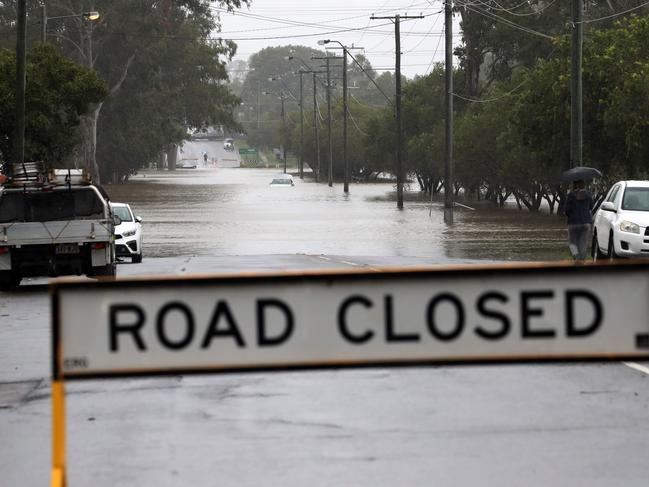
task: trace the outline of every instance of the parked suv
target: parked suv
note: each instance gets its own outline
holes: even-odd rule
[[[133,263],[140,263],[142,260],[142,231],[141,218],[134,215],[129,205],[124,203],[111,202],[110,204],[113,212],[122,222],[115,227],[115,237],[116,253],[117,257],[130,257]]]
[[[595,214],[592,245],[592,254],[594,259],[605,258],[636,257],[640,256],[649,257],[649,181],[619,181],[612,186],[603,202]]]

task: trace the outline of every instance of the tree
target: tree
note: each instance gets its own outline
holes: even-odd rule
[[[110,98],[91,107],[91,111],[81,119],[81,158],[95,180],[99,182],[100,166],[110,164],[97,159],[97,132],[100,115],[106,112],[115,101],[123,96],[133,99],[140,94],[144,99],[151,91],[151,85],[129,84],[134,93],[125,96],[123,87],[128,78],[132,68],[142,63],[151,67],[150,60],[155,57],[160,63],[152,70],[171,72],[172,66],[164,56],[154,53],[155,49],[167,48],[171,42],[181,43],[192,42],[209,46],[212,58],[211,62],[216,68],[209,71],[218,73],[218,78],[211,79],[210,83],[221,83],[227,79],[223,57],[231,57],[236,47],[232,42],[211,38],[211,32],[220,29],[218,14],[212,4],[231,10],[249,4],[249,0],[221,0],[215,3],[204,0],[145,0],[138,2],[127,0],[52,0],[47,3],[48,17],[67,17],[48,24],[48,41],[59,45],[66,55],[98,73],[106,81],[110,92]],[[224,112],[229,113],[227,106],[231,104],[227,90],[222,88],[211,93],[217,96],[208,100],[216,104],[203,119],[203,123],[229,123],[231,117],[221,118]],[[0,8],[0,33],[11,34],[14,28],[15,14],[11,7]],[[101,19],[98,23],[84,22],[80,13],[89,10],[100,11]],[[39,4],[35,1],[29,1],[28,17],[40,19]],[[32,30],[31,42],[40,41],[39,30]],[[154,100],[159,103],[172,100],[158,96]],[[112,169],[103,166],[102,173],[113,173]],[[194,114],[183,113],[182,115],[195,120]],[[174,140],[167,140],[164,145],[174,144]],[[190,24],[194,29],[186,29],[184,24]],[[218,99],[221,94],[226,95],[226,99]],[[170,92],[168,97],[173,97],[176,93]],[[169,41],[165,46],[160,40]],[[153,130],[144,134],[154,135]],[[125,141],[129,134],[122,134]],[[178,114],[174,112],[174,119],[178,119]],[[130,112],[136,117],[141,114]],[[173,133],[178,133],[175,126]]]
[[[91,104],[102,102],[107,95],[107,86],[96,73],[64,57],[55,46],[48,45],[36,45],[28,52],[27,59],[25,155],[27,160],[42,160],[51,166],[59,166],[69,158],[78,140],[78,128],[81,116],[88,111]],[[0,52],[0,159],[7,161],[12,151],[15,134],[15,93],[16,61],[14,53],[3,48]]]
[[[102,163],[103,177],[116,175],[119,181],[131,174],[144,164],[155,159],[162,150],[175,154],[176,146],[186,139],[188,129],[198,129],[214,124],[222,124],[235,129],[239,128],[233,118],[233,108],[239,104],[239,99],[231,93],[224,81],[227,77],[224,64],[216,61],[221,51],[212,45],[199,41],[201,27],[189,17],[172,25],[174,36],[161,36],[131,68],[121,88],[119,97],[115,97],[107,106],[99,123],[98,158]],[[183,42],[178,42],[177,37],[183,38]]]
[[[552,39],[570,34],[571,1],[529,0],[525,2],[518,0],[485,0],[480,2],[458,1],[455,9],[461,17],[462,44],[454,51],[460,60],[460,66],[466,73],[466,82],[461,92],[467,97],[477,97],[496,80],[503,81],[509,79],[518,67],[532,68],[539,59],[547,59],[554,50]],[[614,21],[612,13],[623,12],[646,3],[642,0],[584,0],[585,13],[584,20],[602,19],[596,25],[600,28],[609,28]],[[649,12],[649,6],[644,6],[635,12]]]

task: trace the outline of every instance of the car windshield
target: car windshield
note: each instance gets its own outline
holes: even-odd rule
[[[286,176],[280,175],[281,176],[276,176],[271,182],[271,184],[275,184],[290,185],[293,183],[292,179],[290,176]]]
[[[104,203],[96,192],[90,188],[79,189],[58,191],[11,192],[3,194],[0,198],[0,222],[38,222],[79,218],[103,218]]]
[[[621,209],[635,211],[649,211],[649,187],[628,187],[625,191]]]
[[[114,207],[112,208],[115,215],[119,217],[122,221],[123,222],[131,222],[132,218],[131,213],[127,207],[123,207],[119,206],[120,207]]]

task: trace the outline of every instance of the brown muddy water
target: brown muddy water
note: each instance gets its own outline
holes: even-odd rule
[[[349,195],[344,195],[341,183],[331,187],[295,177],[295,187],[278,187],[269,185],[277,169],[209,168],[177,171],[145,171],[131,178],[126,184],[105,186],[112,201],[128,203],[143,220],[144,252],[147,257],[202,255],[321,254],[356,256],[405,256],[430,258],[432,262],[461,260],[514,261],[558,260],[566,257],[565,221],[555,215],[529,213],[515,208],[498,209],[489,204],[478,204],[475,211],[459,207],[455,208],[455,222],[451,227],[443,223],[443,203],[422,198],[414,187],[407,191],[404,210],[397,210],[393,183],[351,184]]]

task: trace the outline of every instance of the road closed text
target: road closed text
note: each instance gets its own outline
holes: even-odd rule
[[[245,310],[239,300],[236,305],[226,299],[215,299],[208,311],[197,312],[189,300],[176,299],[153,306],[122,300],[108,306],[106,346],[112,355],[125,350],[144,352],[153,348],[176,352],[187,350],[217,350],[222,347],[241,349],[280,347],[290,343],[303,327],[319,327],[310,336],[335,335],[336,341],[355,347],[377,344],[440,343],[449,344],[469,338],[487,343],[497,343],[509,338],[528,342],[558,339],[578,340],[590,338],[598,333],[604,320],[605,309],[601,298],[593,291],[582,288],[557,290],[540,288],[510,292],[494,289],[486,290],[470,298],[451,291],[440,291],[418,301],[415,307],[412,302],[401,302],[396,293],[354,293],[339,297],[319,315],[298,315],[294,306],[288,300],[276,298],[252,298],[245,301]]]

